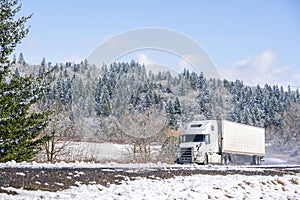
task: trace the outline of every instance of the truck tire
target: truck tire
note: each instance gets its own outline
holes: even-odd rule
[[[205,159],[203,163],[205,165],[209,164],[208,163],[208,156],[209,155],[205,154]]]
[[[258,156],[254,155],[253,158],[252,164],[255,165],[260,165],[261,163],[261,158]]]
[[[257,165],[260,165],[261,163],[261,159],[258,155],[257,157]]]
[[[226,163],[226,165],[229,165],[231,162],[231,157],[229,153],[227,156]]]
[[[224,159],[226,159],[224,154],[223,156],[222,154],[221,159],[221,164],[224,165],[226,164],[226,160]]]
[[[256,165],[256,156],[253,156],[252,159],[252,163],[250,164],[255,165]]]
[[[226,154],[222,155],[221,161],[222,163],[220,164],[225,165],[229,165],[230,163],[230,155],[229,154]]]

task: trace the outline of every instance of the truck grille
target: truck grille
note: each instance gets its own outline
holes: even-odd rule
[[[191,162],[192,160],[192,148],[181,148],[180,151],[180,161],[183,162]]]

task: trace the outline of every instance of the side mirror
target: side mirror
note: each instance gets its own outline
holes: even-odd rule
[[[206,134],[208,135],[205,135],[205,142],[206,144],[210,144],[210,134]]]

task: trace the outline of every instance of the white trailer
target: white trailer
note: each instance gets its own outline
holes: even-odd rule
[[[236,123],[224,120],[205,120],[201,121],[194,121],[187,124],[183,133],[180,137],[180,144],[175,156],[175,162],[180,163],[190,163],[192,162],[201,164],[213,163],[228,164],[232,162],[237,163],[243,162],[258,165],[260,164],[265,155],[265,130],[262,128]]]

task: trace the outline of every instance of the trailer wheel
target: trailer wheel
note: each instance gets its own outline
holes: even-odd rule
[[[252,159],[252,163],[250,164],[255,165],[256,165],[256,156],[253,156]]]
[[[230,155],[226,154],[225,154],[221,156],[223,157],[221,159],[222,165],[229,165],[230,163]]]
[[[261,159],[258,155],[257,157],[257,165],[260,165],[261,163]]]
[[[261,158],[258,156],[254,155],[253,158],[252,164],[255,165],[260,165],[261,163]]]
[[[229,153],[227,156],[226,163],[226,165],[229,165],[231,162],[231,157]]]

